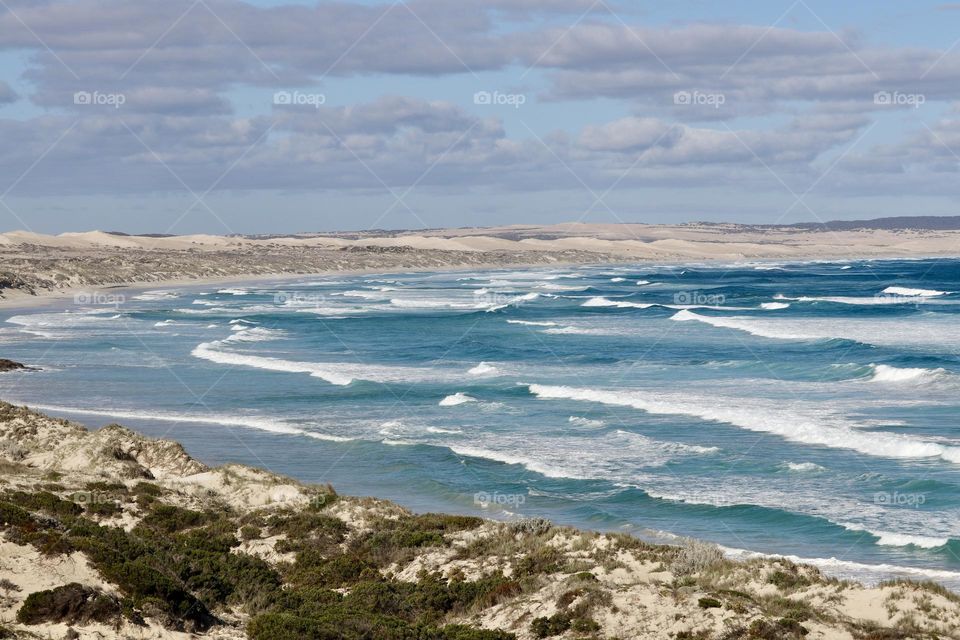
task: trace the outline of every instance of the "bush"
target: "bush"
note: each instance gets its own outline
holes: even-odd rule
[[[137,528],[151,528],[168,534],[204,524],[208,520],[207,516],[203,513],[171,505],[160,504],[153,506],[150,512],[137,526]]]
[[[531,633],[537,638],[546,638],[562,634],[571,628],[572,620],[568,613],[559,613],[549,617],[540,617],[533,620],[530,626]]]
[[[703,597],[698,599],[698,606],[704,609],[713,608],[717,608],[721,607],[722,603],[718,599],[710,597]]]
[[[683,576],[700,573],[715,566],[723,561],[723,553],[717,545],[708,542],[692,539],[688,539],[679,550],[671,566],[671,571],[678,576]]]
[[[533,518],[526,518],[509,523],[510,532],[536,535],[540,535],[549,531],[553,528],[552,522],[546,518],[537,517]]]
[[[29,511],[40,512],[51,516],[69,518],[83,513],[83,508],[79,505],[59,497],[54,494],[44,491],[33,493],[27,493],[20,491],[14,491],[6,494],[3,498]]]
[[[796,570],[790,571],[775,570],[768,578],[768,582],[775,585],[782,590],[791,590],[807,586],[811,584],[809,580],[800,574]]]
[[[52,623],[80,624],[89,622],[112,623],[120,619],[121,607],[117,599],[98,590],[76,583],[71,583],[54,589],[31,593],[17,612],[17,621],[23,624],[33,625],[47,622]]]

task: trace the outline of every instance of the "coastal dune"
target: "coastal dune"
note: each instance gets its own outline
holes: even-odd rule
[[[272,236],[160,235],[131,235],[98,231],[47,235],[26,231],[0,233],[0,294],[7,301],[92,287],[192,281],[222,281],[241,278],[346,271],[402,271],[452,268],[651,261],[660,262],[700,261],[868,259],[955,256],[960,252],[960,230],[912,228],[813,228],[801,226],[759,226],[698,223],[667,225],[569,223],[543,226],[520,225],[484,228],[437,229]]]
[[[897,581],[870,587],[826,577],[818,569],[778,557],[730,561],[712,544],[681,540],[677,546],[652,545],[623,534],[602,534],[555,526],[542,518],[497,522],[462,516],[412,513],[384,500],[338,496],[331,487],[307,485],[266,471],[238,465],[211,468],[189,456],[178,443],[147,438],[115,424],[96,430],[0,402],[0,531],[0,631],[7,637],[191,638],[433,638],[455,640],[506,640],[510,638],[808,638],[831,639],[960,637],[960,597],[934,584]]]

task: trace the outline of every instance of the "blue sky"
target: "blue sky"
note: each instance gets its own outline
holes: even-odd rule
[[[56,233],[97,228],[131,232],[236,233],[440,227],[581,221],[680,222],[700,220],[772,223],[910,215],[953,215],[959,193],[960,4],[928,2],[625,2],[614,0],[435,0],[332,2],[257,0],[9,0],[0,13],[0,228]]]

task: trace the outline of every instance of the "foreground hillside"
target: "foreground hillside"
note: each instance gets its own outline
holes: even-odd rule
[[[693,542],[677,547],[650,545],[628,536],[581,532],[534,518],[502,524],[466,516],[412,513],[386,501],[338,496],[330,487],[310,486],[260,470],[234,465],[212,469],[189,457],[177,443],[149,439],[114,424],[97,431],[0,402],[0,638],[176,638],[494,640],[511,638],[852,639],[960,638],[960,597],[935,585],[899,582],[872,588],[826,578],[814,568],[776,559],[737,563],[725,560],[714,546]]]

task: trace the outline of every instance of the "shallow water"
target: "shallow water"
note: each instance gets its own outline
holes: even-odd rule
[[[893,575],[934,578],[957,589],[960,579],[960,261],[933,260],[796,264],[646,265],[314,278],[255,284],[85,296],[76,304],[4,313],[0,337],[4,357],[43,367],[43,371],[0,375],[0,396],[95,425],[118,421],[152,435],[175,438],[206,462],[241,461],[307,480],[331,482],[343,493],[380,495],[419,510],[453,511],[508,518],[539,514],[563,523],[669,540],[676,534],[713,540],[742,556],[746,551],[792,555],[815,562],[831,573],[870,581]]]

